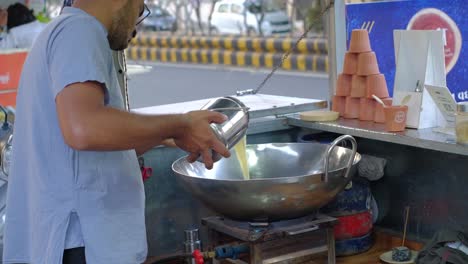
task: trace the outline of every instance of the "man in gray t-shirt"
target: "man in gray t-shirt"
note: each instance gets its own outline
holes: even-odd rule
[[[196,111],[178,115],[139,115],[126,111],[111,51],[126,48],[144,7],[143,0],[76,0],[73,7],[64,8],[63,14],[49,24],[38,37],[25,62],[18,92],[12,160],[10,171],[4,244],[3,263],[65,264],[64,251],[83,248],[87,264],[120,264],[141,263],[145,261],[147,252],[144,216],[144,190],[136,156],[170,138],[179,147],[190,153],[188,159],[193,162],[201,154],[207,167],[212,168],[211,149],[227,157],[229,152],[211,131],[209,124],[213,122],[221,123],[226,117],[216,112]]]

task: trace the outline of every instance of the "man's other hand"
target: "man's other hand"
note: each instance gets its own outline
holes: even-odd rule
[[[204,111],[193,111],[185,114],[186,120],[186,125],[184,131],[181,131],[180,136],[174,138],[175,144],[182,149],[190,153],[189,160],[191,162],[195,161],[197,157],[201,155],[207,169],[213,168],[212,150],[218,153],[222,156],[226,158],[230,156],[230,152],[216,136],[213,132],[210,126],[211,123],[222,123],[226,120],[226,116],[218,112],[202,110]]]

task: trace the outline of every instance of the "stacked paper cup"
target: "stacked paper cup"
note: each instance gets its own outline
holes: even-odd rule
[[[380,73],[376,55],[371,49],[368,31],[363,29],[352,30],[350,45],[348,51],[345,55],[344,62],[343,71],[338,77],[336,91],[335,95],[332,100],[332,110],[339,112],[343,118],[358,119],[364,121],[372,121],[380,123],[385,123],[385,118],[382,105],[378,104],[372,97],[373,94],[382,99],[386,105],[392,105],[392,100],[389,96],[385,76]]]

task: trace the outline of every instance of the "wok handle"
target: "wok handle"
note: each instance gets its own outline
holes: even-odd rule
[[[357,150],[357,145],[356,141],[353,136],[347,135],[343,135],[334,140],[331,144],[327,151],[327,155],[325,161],[325,175],[324,182],[328,182],[329,164],[329,160],[332,152],[335,147],[340,143],[346,140],[350,141],[352,145],[352,154],[346,168],[345,178],[349,177],[349,173],[354,161]]]
[[[285,231],[286,235],[291,236],[293,236],[306,233],[315,231],[319,229],[319,226],[317,225],[312,225],[311,227],[303,229],[292,231]]]

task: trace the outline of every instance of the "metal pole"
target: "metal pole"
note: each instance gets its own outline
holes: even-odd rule
[[[328,41],[329,82],[329,101],[330,102],[335,92],[336,82],[338,74],[342,70],[344,57],[346,50],[346,33],[345,0],[321,0],[322,7],[327,6],[330,2],[334,2],[334,4],[326,14],[326,23],[325,23]],[[330,108],[331,104],[329,102],[329,108]]]
[[[184,231],[185,235],[185,241],[184,243],[185,253],[192,254],[196,249],[200,250],[202,249],[201,245],[201,241],[199,239],[199,231],[196,227],[192,229],[188,229]],[[194,259],[187,259],[186,262],[188,264],[194,264],[196,263]]]

